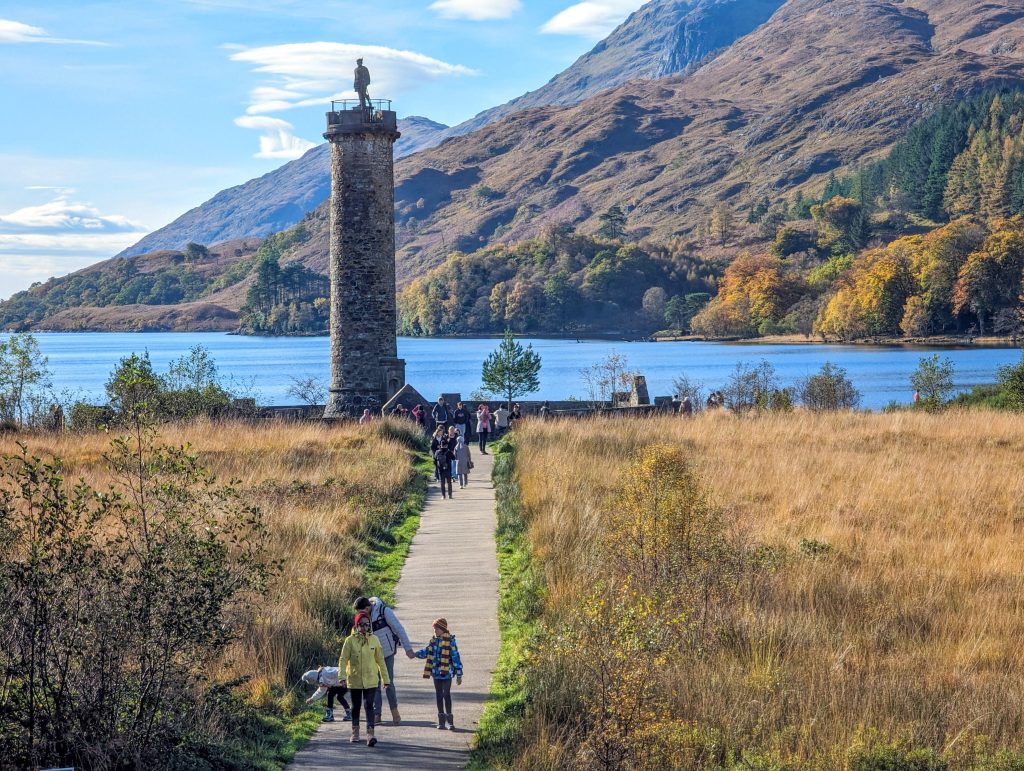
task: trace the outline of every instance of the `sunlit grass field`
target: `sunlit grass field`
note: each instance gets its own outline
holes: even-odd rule
[[[247,688],[256,704],[284,694],[295,703],[297,674],[317,664],[329,664],[337,658],[344,622],[350,618],[352,600],[367,588],[388,591],[388,585],[373,586],[373,568],[394,541],[393,529],[418,512],[415,497],[421,489],[409,440],[414,430],[382,423],[370,427],[285,423],[201,422],[160,427],[159,442],[170,445],[191,444],[204,466],[222,483],[235,482],[246,501],[260,507],[270,531],[268,557],[282,564],[263,606],[254,607],[224,666],[234,676],[248,677]],[[96,489],[108,489],[112,483],[103,456],[117,430],[109,432],[19,435],[0,438],[0,453],[18,452],[17,442],[26,442],[32,455],[63,457],[68,479],[82,478]]]
[[[738,418],[721,412],[692,418],[533,422],[516,429],[516,473],[533,561],[546,587],[545,619],[552,630],[567,622],[580,597],[606,572],[594,548],[635,450],[652,442],[681,447],[712,503],[721,510],[732,541],[761,551],[773,565],[740,592],[740,606],[714,646],[689,661],[636,660],[657,684],[655,704],[645,704],[651,721],[708,728],[721,746],[748,755],[749,767],[849,768],[857,748],[876,743],[926,749],[953,768],[1019,768],[1015,765],[978,765],[997,749],[1024,749],[1024,415],[979,411],[952,411],[941,414],[791,414]],[[526,723],[527,748],[518,758],[519,767],[573,766],[572,732],[545,720],[541,708]],[[705,748],[677,758],[680,767],[715,767],[725,755]],[[540,701],[557,702],[557,694],[534,694]]]

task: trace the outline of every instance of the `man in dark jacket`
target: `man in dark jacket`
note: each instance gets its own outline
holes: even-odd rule
[[[451,412],[446,404],[443,396],[439,396],[437,402],[434,406],[431,413],[433,419],[436,425],[441,426],[447,429],[451,421]]]
[[[468,438],[470,419],[470,413],[464,406],[463,402],[459,401],[453,414],[453,420],[457,430],[464,439]]]

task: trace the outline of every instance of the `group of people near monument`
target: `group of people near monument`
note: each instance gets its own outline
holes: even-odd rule
[[[323,722],[335,722],[334,707],[336,700],[344,711],[343,720],[352,722],[351,743],[361,742],[360,727],[361,714],[365,716],[367,746],[374,747],[378,742],[374,729],[382,724],[383,689],[386,693],[393,725],[401,723],[397,693],[394,682],[394,660],[400,646],[408,658],[425,660],[423,677],[433,680],[436,700],[439,730],[455,730],[451,691],[452,682],[462,685],[463,667],[455,637],[449,629],[447,619],[441,616],[433,621],[431,638],[425,646],[416,650],[394,611],[378,597],[359,597],[354,602],[355,618],[352,630],[343,643],[337,667],[323,666],[306,672],[301,678],[309,685],[316,686],[316,691],[305,701],[308,705],[326,696],[327,700]],[[351,698],[351,704],[346,698],[346,692]]]
[[[462,401],[457,401],[454,407],[446,403],[444,396],[440,396],[430,412],[435,427],[431,439],[431,457],[434,463],[435,480],[439,482],[443,498],[451,498],[453,493],[453,480],[457,479],[460,490],[468,486],[470,470],[474,467],[470,447],[474,426],[480,453],[487,454],[488,439],[496,440],[523,417],[518,403],[510,410],[502,403],[492,412],[488,404],[481,402],[473,413]]]

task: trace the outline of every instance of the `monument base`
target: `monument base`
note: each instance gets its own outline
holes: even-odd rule
[[[389,357],[380,360],[381,388],[374,391],[368,391],[364,389],[330,388],[323,418],[328,419],[359,418],[366,408],[376,417],[380,416],[384,404],[397,394],[405,384],[405,363],[403,359]]]

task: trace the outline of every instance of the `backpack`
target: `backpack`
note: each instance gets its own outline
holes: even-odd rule
[[[390,626],[386,619],[386,611],[388,607],[379,597],[375,606],[380,608],[379,614],[376,620],[373,620],[371,615],[371,630],[375,633],[384,628],[388,628],[391,633],[396,649],[400,641],[398,636]]]
[[[433,459],[436,463],[443,464],[449,461],[448,447],[447,443],[443,443],[438,446],[433,455]]]

